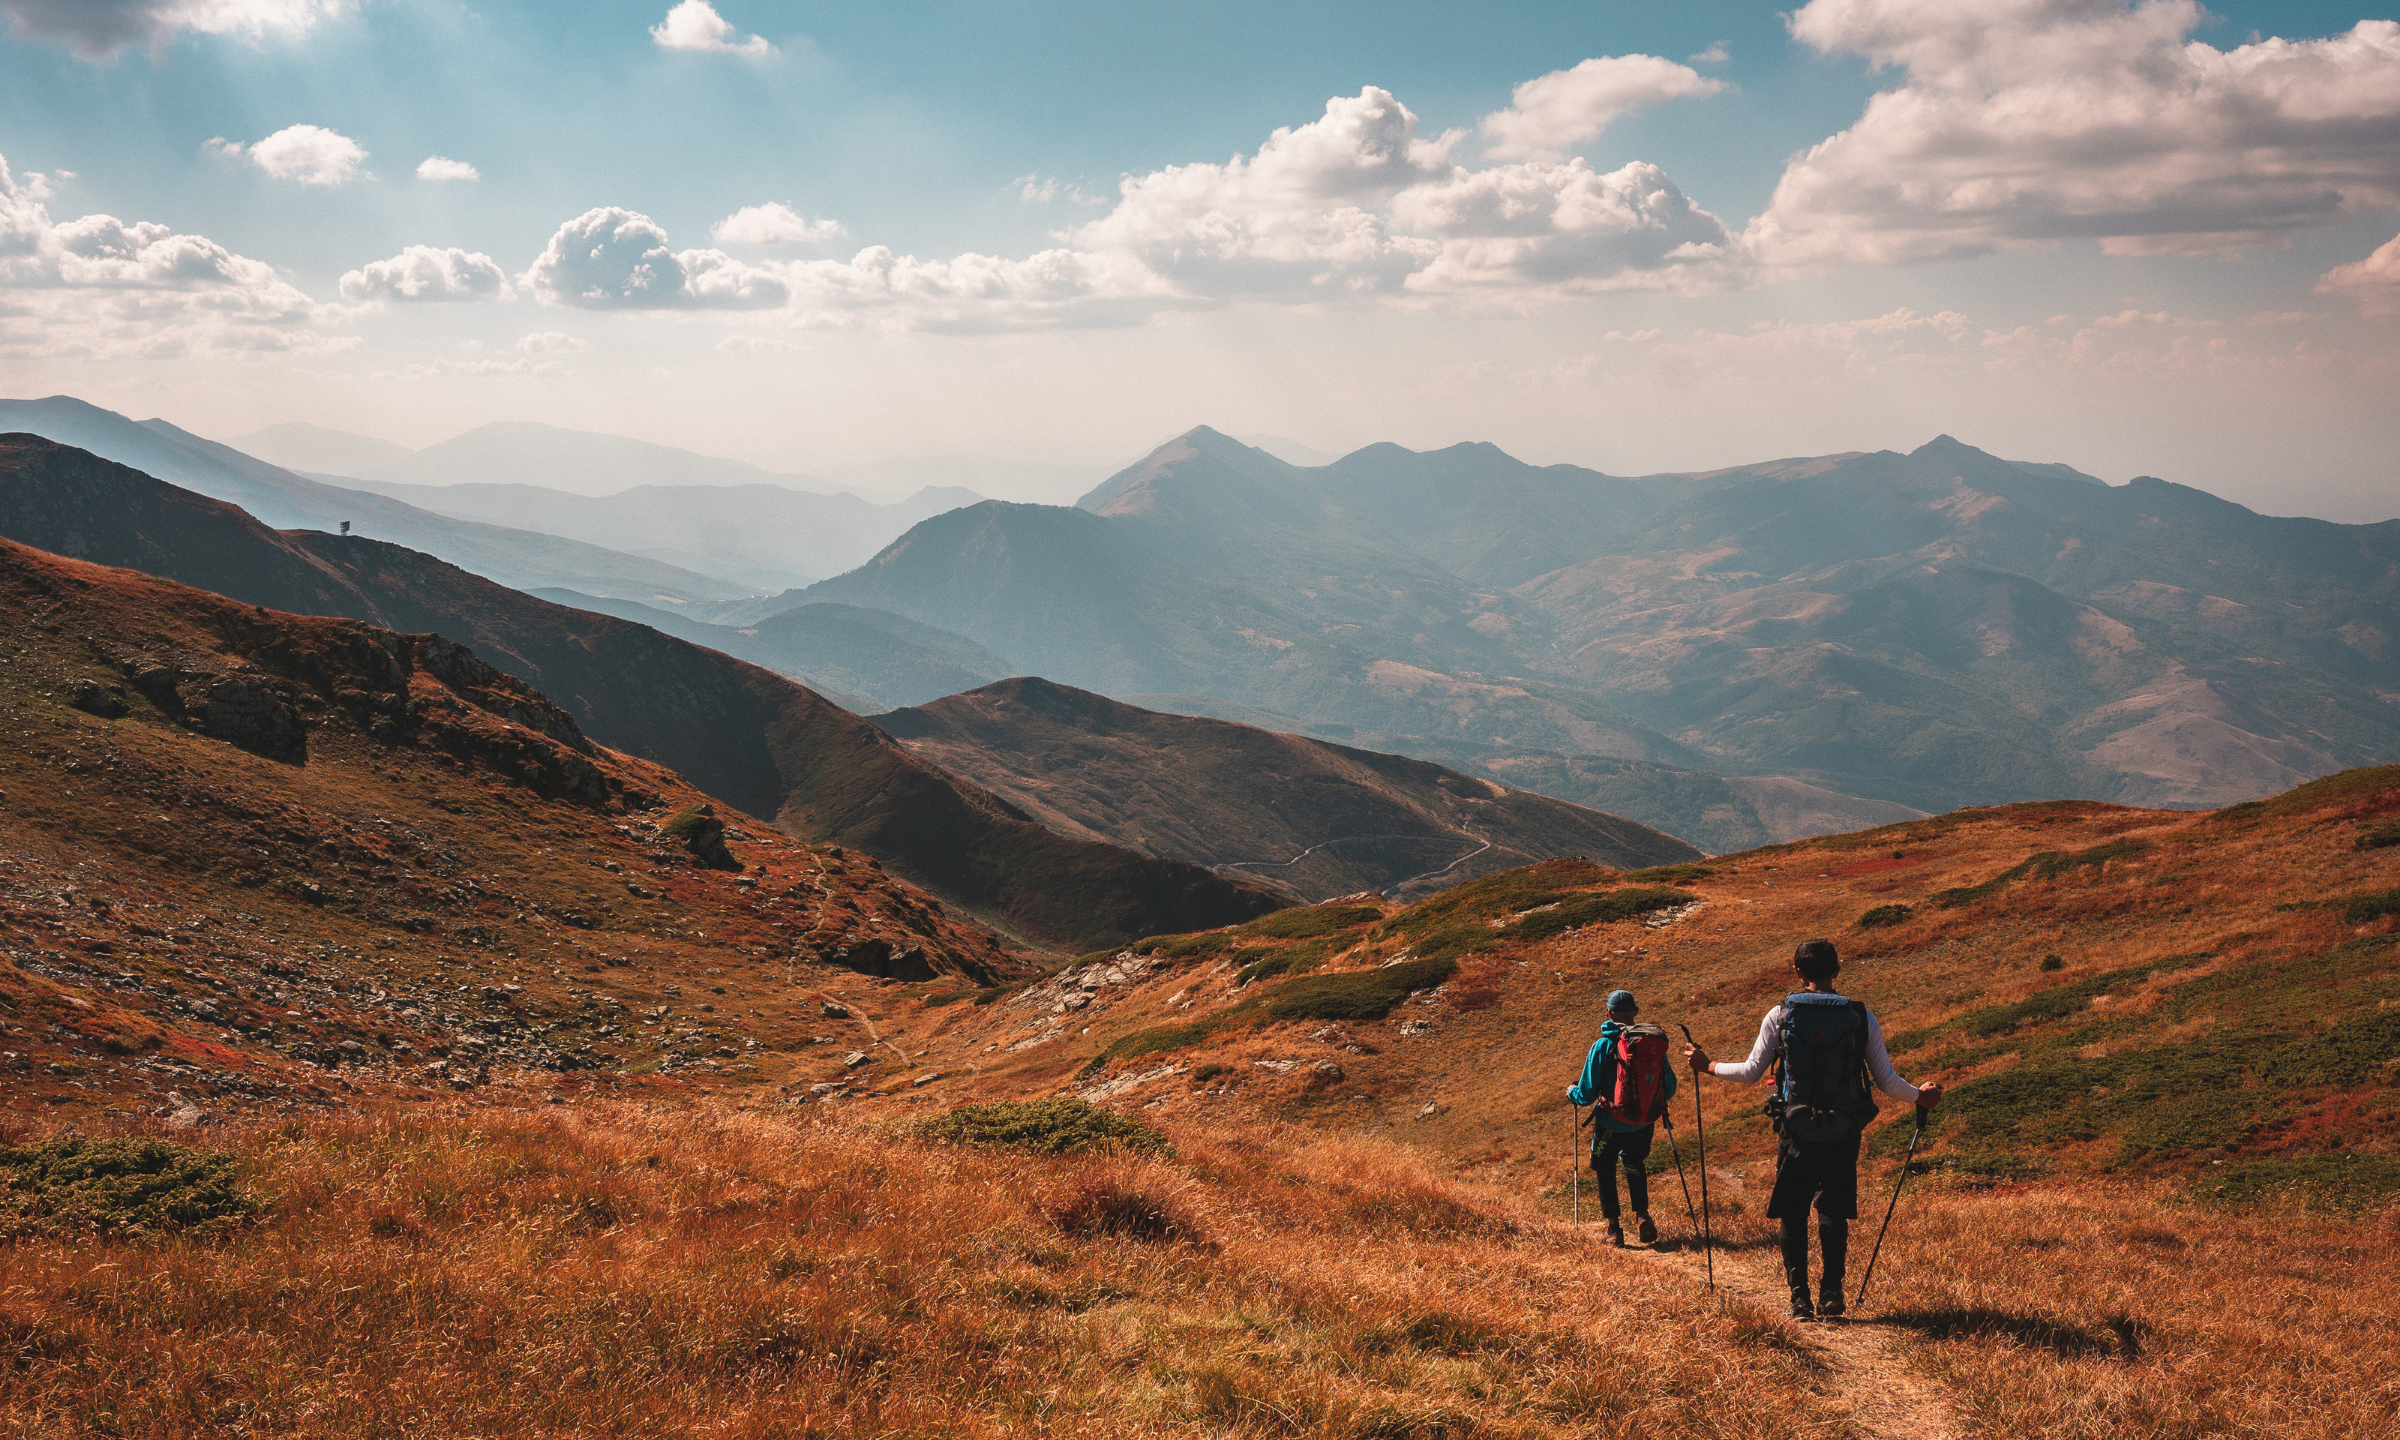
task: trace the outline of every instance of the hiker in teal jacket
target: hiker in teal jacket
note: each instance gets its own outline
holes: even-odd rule
[[[1639,1008],[1632,993],[1619,988],[1607,997],[1609,1016],[1590,1050],[1579,1082],[1568,1088],[1568,1097],[1575,1106],[1599,1106],[1594,1110],[1591,1164],[1598,1178],[1598,1189],[1608,1240],[1619,1247],[1625,1243],[1615,1171],[1621,1161],[1641,1243],[1655,1242],[1659,1233],[1649,1214],[1646,1164],[1657,1122],[1635,1124],[1619,1120],[1605,1108],[1614,1093],[1619,1040],[1638,1023]],[[1663,1074],[1665,1099],[1671,1100],[1676,1091],[1675,1066],[1667,1064]]]

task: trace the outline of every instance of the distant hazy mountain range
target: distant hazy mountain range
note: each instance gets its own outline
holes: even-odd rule
[[[1485,444],[1421,454],[1381,444],[1306,470],[1201,427],[1106,482],[1073,509],[988,502],[924,521],[862,568],[782,599],[886,609],[968,637],[1034,673],[1104,694],[1196,697],[1294,716],[1315,731],[1503,776],[1568,776],[1599,761],[1641,762],[1796,782],[1927,810],[2066,794],[2150,804],[2214,804],[2277,791],[2320,773],[2400,757],[2400,528],[2265,517],[2201,492],[2147,477],[2115,488],[2061,466],[2007,462],[1944,437],[1916,450],[1781,461],[1707,474],[1621,479],[1570,466],[1530,467]],[[1824,802],[1787,784],[1738,801],[1763,828],[1759,802],[1788,819]]]
[[[525,422],[486,424],[413,453],[384,441],[305,426],[276,426],[232,441],[254,453],[349,464],[301,466],[323,482],[397,499],[419,509],[454,518],[554,534],[718,577],[754,594],[781,591],[854,568],[919,520],[981,499],[974,491],[952,485],[920,487],[897,504],[868,499],[815,477],[775,473],[754,465],[632,439]]]
[[[65,395],[38,400],[0,400],[0,433],[24,432],[73,445],[197,493],[233,503],[274,528],[334,531],[351,521],[357,533],[433,553],[470,571],[513,587],[562,586],[674,604],[739,597],[753,586],[546,532],[468,521],[295,473],[156,419],[140,422]]]

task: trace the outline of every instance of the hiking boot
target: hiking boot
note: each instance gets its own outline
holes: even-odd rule
[[[1789,1319],[1800,1322],[1812,1322],[1818,1317],[1805,1287],[1792,1290],[1789,1314]]]
[[[1659,1237],[1659,1232],[1651,1217],[1645,1213],[1636,1216],[1638,1222],[1637,1237],[1641,1243],[1648,1244],[1656,1242]]]
[[[1820,1294],[1816,1308],[1817,1318],[1828,1323],[1843,1323],[1846,1306],[1841,1292],[1837,1289]]]
[[[1611,1217],[1604,1220],[1605,1237],[1609,1246],[1622,1248],[1626,1243],[1623,1229],[1619,1219]]]

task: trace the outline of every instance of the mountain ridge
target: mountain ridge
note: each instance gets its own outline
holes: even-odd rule
[[[235,506],[196,495],[81,451],[29,436],[0,437],[0,534],[46,550],[73,542],[86,559],[143,569],[281,610],[356,618],[404,632],[439,631],[552,697],[602,743],[673,768],[701,790],[809,840],[853,845],[881,857],[909,878],[1007,927],[1080,948],[1159,931],[1180,916],[1229,924],[1274,907],[1274,896],[1192,867],[1056,836],[997,798],[918,759],[874,726],[768,670],[619,619],[560,606],[497,585],[428,556],[372,539],[269,530]]]

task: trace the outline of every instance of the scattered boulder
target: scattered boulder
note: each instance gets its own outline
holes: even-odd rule
[[[93,680],[85,679],[74,682],[70,689],[70,704],[76,709],[103,719],[118,719],[129,713],[129,708],[117,693]]]
[[[922,947],[914,946],[898,951],[888,940],[868,939],[842,948],[833,955],[832,963],[863,975],[906,982],[930,981],[938,977],[938,973],[928,959]]]
[[[831,1001],[821,1003],[821,1014],[824,1018],[839,1019],[850,1019],[850,1011],[844,1006]]]
[[[670,819],[661,827],[665,832],[680,840],[697,865],[708,869],[739,872],[746,868],[725,845],[726,826],[716,815],[712,804],[704,802],[688,808]]]
[[[198,707],[200,728],[207,734],[267,759],[296,764],[306,760],[306,729],[299,715],[271,685],[250,676],[221,676],[208,686],[205,707]]]

